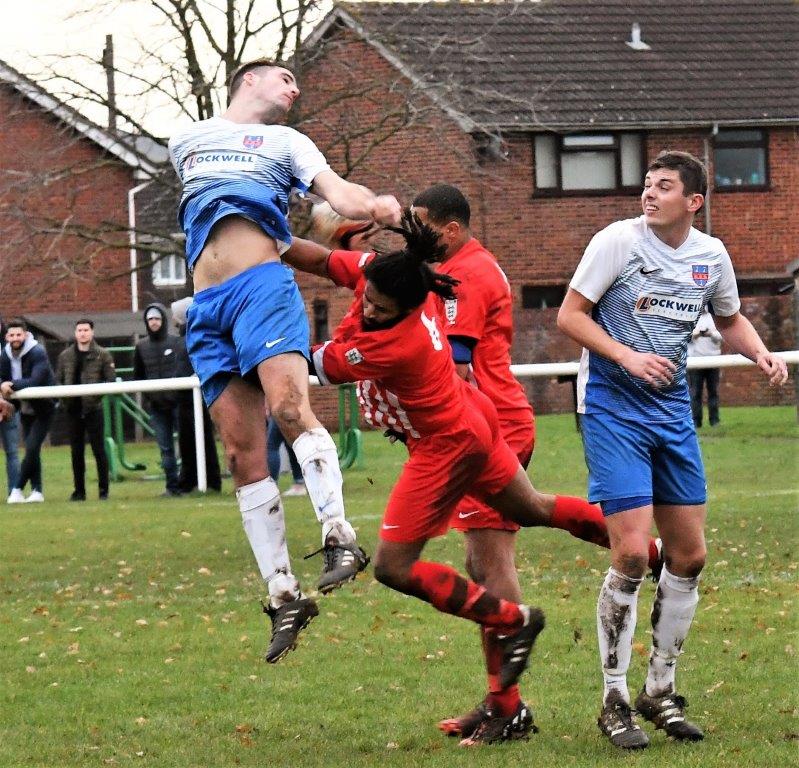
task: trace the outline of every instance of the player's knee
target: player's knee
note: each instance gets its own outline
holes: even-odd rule
[[[703,569],[706,561],[706,548],[703,544],[698,546],[689,551],[681,552],[676,552],[670,555],[667,548],[664,553],[667,569],[672,573],[679,576],[687,578],[695,578],[699,576]]]
[[[373,570],[374,576],[378,582],[388,587],[403,592],[408,580],[408,569],[404,563],[381,551],[379,547],[373,561]]]
[[[296,401],[289,399],[284,399],[275,404],[271,409],[271,413],[277,422],[284,436],[298,434],[302,431],[302,411],[299,405]]]
[[[613,559],[615,569],[627,576],[634,579],[642,578],[646,572],[648,565],[648,553],[645,551],[641,552],[628,550],[615,553]]]

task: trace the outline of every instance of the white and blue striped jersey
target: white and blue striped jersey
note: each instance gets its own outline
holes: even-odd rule
[[[318,173],[331,169],[323,155],[309,138],[289,127],[280,125],[239,124],[218,116],[193,124],[169,140],[170,158],[183,185],[183,190],[178,215],[180,225],[186,235],[186,254],[188,266],[191,270],[214,224],[224,216],[239,215],[252,220],[276,241],[281,254],[290,246],[291,236],[287,219],[289,195],[292,189],[307,190]]]
[[[671,360],[677,368],[672,384],[662,388],[656,388],[633,376],[615,362],[584,349],[578,379],[578,412],[583,413],[608,412],[624,419],[663,422],[690,416],[690,402],[685,371],[688,341],[703,308],[709,301],[716,316],[734,315],[740,307],[734,272],[729,255],[721,241],[692,228],[684,243],[676,250],[658,239],[641,217],[616,222],[595,235],[586,250],[569,286],[595,304],[591,316],[611,337],[641,353],[654,353]]]

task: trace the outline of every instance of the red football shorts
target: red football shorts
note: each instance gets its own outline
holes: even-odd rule
[[[390,495],[380,530],[380,539],[396,542],[411,542],[425,540],[446,533],[453,512],[467,492],[480,497],[497,493],[507,486],[519,468],[518,458],[501,437],[495,409],[492,403],[476,389],[469,388],[469,401],[462,417],[451,430],[408,443],[409,457]]]
[[[461,532],[478,529],[487,529],[513,531],[518,531],[521,526],[505,518],[497,511],[480,499],[468,494],[461,500],[450,519],[450,527]],[[535,422],[525,420],[524,422],[502,423],[501,428],[505,442],[515,454],[520,465],[526,469],[532,456],[535,440]]]

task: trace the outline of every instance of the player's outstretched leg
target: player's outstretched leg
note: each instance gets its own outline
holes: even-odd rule
[[[268,662],[275,663],[296,646],[298,634],[318,612],[315,602],[301,594],[298,581],[292,573],[287,549],[284,512],[280,493],[273,479],[269,477],[238,488],[236,493],[242,517],[243,526],[260,571],[269,591],[269,604],[263,608],[272,620],[272,635],[265,657]]]
[[[317,517],[322,526],[322,551],[325,555],[323,569],[318,585],[319,590],[326,593],[354,578],[369,562],[367,556],[357,544],[355,531],[345,517],[342,487],[343,481],[339,465],[336,445],[327,431],[314,416],[309,402],[307,361],[301,354],[287,353],[264,360],[258,365],[258,375],[271,412],[286,440],[291,442],[298,463],[301,467],[308,494]]]
[[[318,583],[319,591],[326,593],[355,578],[369,564],[369,558],[361,547],[357,545],[355,531],[345,517],[342,488],[343,482],[335,443],[325,428],[320,426],[303,432],[294,442],[292,446],[303,473],[308,493],[319,521],[322,525],[322,551],[324,558],[323,571]]]

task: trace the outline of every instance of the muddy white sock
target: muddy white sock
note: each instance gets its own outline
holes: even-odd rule
[[[638,592],[643,579],[630,578],[610,567],[600,591],[597,606],[597,631],[604,682],[603,702],[607,702],[610,693],[618,694],[626,703],[630,702],[626,678],[632,651],[632,642],[636,625]]]
[[[663,566],[651,615],[653,639],[646,682],[646,693],[651,696],[659,696],[674,692],[675,676],[677,659],[681,652],[682,645],[689,631],[699,599],[698,590],[698,577],[678,577],[671,573]]]
[[[342,488],[343,481],[339,465],[336,446],[326,429],[318,427],[302,433],[293,443],[293,449],[304,476],[306,487],[317,517],[322,526],[322,541],[323,545],[330,536],[340,543],[350,543],[355,541],[355,532],[345,518]]]
[[[272,606],[277,607],[300,597],[299,583],[292,573],[286,542],[285,520],[281,497],[276,484],[272,478],[267,477],[259,481],[237,488],[236,493],[245,532],[263,578],[267,585]]]

